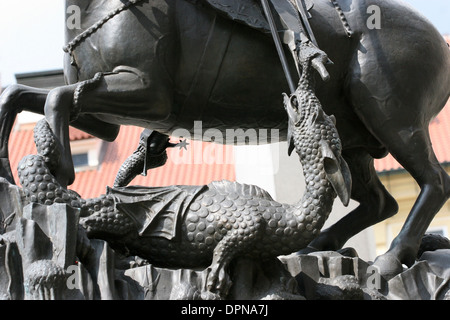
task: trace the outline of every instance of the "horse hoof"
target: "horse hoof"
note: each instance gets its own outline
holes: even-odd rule
[[[373,264],[373,266],[377,268],[380,275],[387,281],[388,281],[393,278],[399,274],[403,272],[403,268],[402,264],[398,258],[393,255],[389,254],[385,254],[376,258]]]

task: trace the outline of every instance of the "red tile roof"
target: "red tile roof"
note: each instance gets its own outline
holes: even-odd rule
[[[18,183],[17,167],[19,162],[25,155],[32,154],[36,154],[36,148],[34,144],[33,134],[33,130],[13,130],[10,137],[9,146],[9,156],[11,167],[16,183]]]
[[[201,185],[217,180],[235,180],[235,171],[233,151],[233,147],[195,141],[188,141],[187,150],[176,148],[168,150],[168,160],[165,166],[148,171],[148,177],[138,176],[132,181],[131,185],[153,186],[182,185]],[[137,127],[123,126],[115,142],[110,143],[104,142],[106,144],[105,153],[98,170],[92,170],[77,172],[74,184],[69,188],[76,191],[84,198],[96,197],[106,192],[106,186],[112,186],[116,175],[120,167],[127,157],[136,149],[142,129]],[[15,180],[19,184],[17,174],[17,164],[25,155],[37,153],[33,141],[33,133],[30,129],[26,130],[13,131],[10,140],[10,160]],[[181,158],[179,154],[184,155],[191,150],[202,151],[205,156],[200,163],[195,164],[193,157]],[[75,130],[71,128],[72,138],[80,139],[85,136]],[[221,161],[221,153],[227,156],[228,161]],[[206,157],[207,154],[213,154],[217,157]],[[92,137],[88,135],[84,137]]]
[[[179,156],[180,152],[189,152],[184,149],[175,148],[173,149],[168,149],[168,162],[162,167],[149,170],[146,177],[142,176],[137,176],[130,185],[157,186],[180,185],[202,185],[217,180],[235,180],[235,167],[233,161],[223,164],[217,161],[210,164],[203,162],[199,164],[181,162]],[[116,141],[112,143],[108,143],[104,158],[98,170],[87,171],[77,173],[76,182],[70,187],[85,197],[97,196],[105,191],[105,186],[112,186],[116,175],[120,167],[129,155],[131,155],[138,145],[141,128],[123,126]],[[218,153],[223,152],[230,155],[233,160],[233,147],[206,143],[195,141],[189,141],[188,151],[196,148],[211,149]]]
[[[82,140],[86,139],[93,138],[93,136],[85,132],[80,130],[73,127],[69,127],[69,132],[70,140],[73,141]]]

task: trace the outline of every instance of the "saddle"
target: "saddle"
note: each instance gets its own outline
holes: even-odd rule
[[[196,2],[204,3],[216,10],[222,15],[232,20],[265,33],[270,33],[271,30],[264,13],[259,0],[196,0]],[[297,9],[291,0],[270,0],[273,12],[278,14],[273,15],[276,20],[279,31],[291,30],[295,33],[305,32],[302,21],[302,16],[299,16]],[[302,3],[308,14],[308,18],[311,18],[309,11],[313,8],[314,4],[311,0],[301,0]]]

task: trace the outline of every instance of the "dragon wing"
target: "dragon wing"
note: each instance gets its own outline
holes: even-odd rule
[[[178,223],[182,218],[193,199],[205,186],[179,186],[157,187],[143,187],[129,186],[121,188],[108,188],[108,194],[113,195],[116,201],[116,208],[123,213],[128,215],[134,222],[137,228],[139,236],[146,237],[161,237],[170,240],[174,239],[177,234],[177,227]]]

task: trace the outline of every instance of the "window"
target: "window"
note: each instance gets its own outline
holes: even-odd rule
[[[79,153],[81,154],[76,154],[72,155],[72,158],[75,169],[76,168],[84,167],[89,165],[88,153]]]
[[[100,160],[102,145],[103,145],[101,140],[96,138],[89,138],[91,139],[86,139],[71,141],[72,158],[74,166],[76,172],[78,172],[95,169],[100,165]]]

